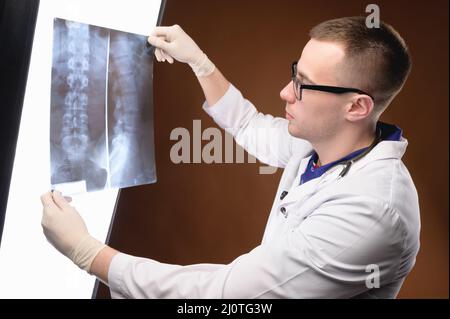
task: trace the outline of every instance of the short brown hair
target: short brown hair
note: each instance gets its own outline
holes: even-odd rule
[[[410,72],[412,63],[409,51],[405,42],[396,30],[391,26],[381,21],[379,28],[367,28],[366,23],[366,17],[347,17],[325,21],[314,27],[310,32],[310,37],[316,40],[337,42],[343,45],[346,55],[345,64],[350,67],[350,72],[346,72],[351,77],[354,84],[359,85],[359,89],[363,90],[374,96],[376,109],[381,113],[389,104],[403,86]]]

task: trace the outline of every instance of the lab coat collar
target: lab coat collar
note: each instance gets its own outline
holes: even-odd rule
[[[381,136],[382,140],[396,141],[400,141],[400,140],[402,136],[402,129],[395,125],[386,123],[384,122],[378,121],[377,124],[377,131],[381,129]]]
[[[381,128],[382,140],[366,155],[354,164],[356,168],[356,166],[361,166],[366,164],[377,160],[388,159],[401,159],[405,153],[408,143],[407,139],[402,136],[402,129],[394,125],[382,122],[378,122],[376,127]]]
[[[290,180],[286,180],[284,185],[291,185],[291,189],[280,204],[287,204],[294,201],[304,200],[315,193],[330,182],[340,179],[339,175],[344,166],[343,164],[339,164],[331,168],[318,178],[311,180],[303,184],[299,185],[297,179],[305,170],[312,155],[305,158],[292,158],[290,165],[285,169],[293,169],[293,167],[297,167],[297,174],[290,174]],[[359,170],[368,164],[378,160],[393,159],[401,159],[405,152],[408,142],[404,137],[399,136],[399,140],[385,140],[380,142],[365,156],[353,164],[348,175]]]
[[[300,184],[303,184],[321,176],[327,171],[338,163],[350,160],[358,156],[362,153],[368,149],[368,147],[366,147],[355,151],[337,160],[325,165],[318,167],[315,166],[315,162],[316,164],[318,159],[318,154],[315,152],[313,153],[308,162],[306,169],[303,171],[301,171],[300,178]],[[402,137],[402,129],[394,125],[386,123],[379,121],[376,126],[376,130],[377,134],[380,134],[381,140],[386,141],[399,141]]]

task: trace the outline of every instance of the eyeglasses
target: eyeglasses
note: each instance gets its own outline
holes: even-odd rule
[[[291,76],[293,84],[295,95],[299,102],[302,98],[302,89],[306,89],[325,92],[337,94],[342,94],[351,92],[356,93],[367,95],[374,100],[373,96],[361,90],[353,88],[338,87],[334,86],[314,85],[310,85],[302,84],[297,77],[297,62],[293,62],[292,67],[292,72]]]

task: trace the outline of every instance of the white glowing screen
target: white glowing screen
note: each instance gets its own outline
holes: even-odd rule
[[[40,224],[42,213],[40,195],[50,189],[50,105],[53,29],[55,18],[61,18],[147,36],[156,25],[161,4],[161,0],[41,0],[37,20],[23,108],[6,213],[0,253],[0,298],[91,298],[96,279],[78,268],[65,257],[58,253],[46,240]],[[98,239],[106,240],[119,189],[111,189],[77,195],[73,196],[73,204],[83,217],[91,234]]]

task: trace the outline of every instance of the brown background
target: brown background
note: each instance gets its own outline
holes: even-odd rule
[[[192,119],[202,119],[202,129],[216,126],[201,109],[204,98],[195,77],[188,66],[178,63],[171,65],[166,63],[157,65],[154,72],[155,140],[158,183],[122,190],[110,244],[123,252],[155,259],[167,263],[186,264],[206,262],[225,263],[259,245],[282,171],[272,175],[261,175],[257,173],[261,164],[173,164],[170,159],[170,149],[177,142],[169,140],[170,132],[177,127],[185,127],[192,133]],[[414,64],[412,73],[404,89],[381,118],[385,121],[396,124],[402,128],[410,144],[404,159],[416,184],[420,197],[422,228],[421,248],[416,265],[403,286],[399,298],[449,298],[448,273],[448,73],[448,1],[377,1],[381,11],[381,19],[393,25],[403,36],[411,48]],[[235,86],[263,112],[284,117],[284,104],[279,97],[279,92],[290,79],[290,63],[299,58],[303,47],[308,40],[308,29],[322,21],[341,16],[364,15],[368,1],[335,1],[331,0],[297,1],[246,1],[168,0],[163,25],[179,24],[201,47]],[[98,298],[109,297],[109,291],[101,285]]]

